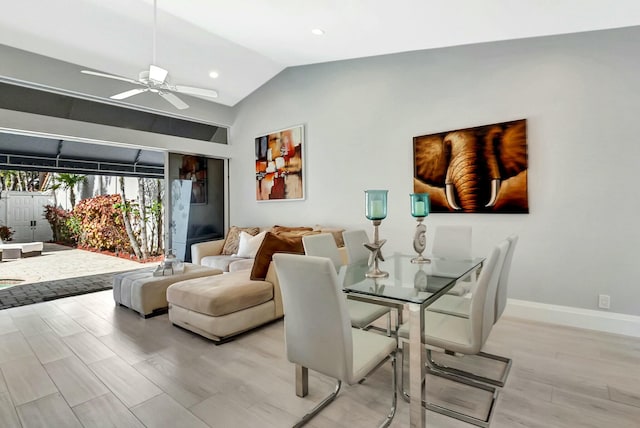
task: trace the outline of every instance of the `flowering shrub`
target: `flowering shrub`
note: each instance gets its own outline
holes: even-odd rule
[[[98,196],[80,201],[71,212],[50,205],[45,207],[45,215],[51,226],[55,242],[73,246],[78,246],[84,249],[122,255],[135,253],[137,257],[152,260],[148,255],[161,254],[161,235],[157,230],[161,227],[162,209],[161,202],[155,200],[147,210],[152,213],[151,219],[141,217],[142,210],[137,200],[123,201],[119,194]],[[155,236],[152,231],[151,240],[141,240],[149,246],[153,246],[157,237],[156,253],[150,250],[140,253],[141,237],[147,226],[147,222],[155,220]],[[124,218],[128,219],[132,236],[131,240],[127,233]]]
[[[50,205],[45,205],[45,217],[51,226],[54,242],[70,245],[76,245],[75,233],[70,229],[69,225],[72,215],[69,211]]]
[[[0,239],[3,241],[11,241],[12,237],[15,232],[10,228],[9,227],[4,225],[0,225]]]
[[[104,195],[82,200],[75,206],[73,213],[76,223],[72,225],[77,237],[77,241],[79,245],[101,250],[120,251],[131,251],[130,243],[123,222],[121,212],[115,208],[115,205],[121,203],[121,196],[117,195]]]

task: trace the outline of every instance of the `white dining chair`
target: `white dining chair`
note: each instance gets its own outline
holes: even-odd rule
[[[445,263],[447,259],[470,259],[472,248],[472,227],[467,225],[441,225],[435,227],[431,254],[434,259],[442,259]],[[475,284],[475,273],[461,279],[458,282],[447,294],[461,296],[467,294]]]
[[[344,243],[348,258],[348,263],[351,264],[365,262],[369,259],[371,252],[363,246],[371,242],[365,230],[359,229],[354,230],[345,230],[342,234]]]
[[[449,354],[460,355],[476,355],[480,353],[489,335],[494,324],[495,306],[498,283],[509,246],[509,241],[505,240],[493,248],[484,264],[471,300],[470,315],[468,319],[429,311],[425,311],[423,342],[427,347],[427,362],[432,360],[432,348],[438,348]],[[433,367],[428,362],[427,373],[487,391],[492,392],[492,401],[486,418],[481,419],[464,413],[431,403],[426,403],[425,408],[482,427],[488,427],[492,418],[497,400],[498,392],[497,388],[456,374],[445,372]],[[404,324],[398,331],[398,338],[404,354],[404,346],[409,340],[409,324]],[[403,397],[409,397],[403,390]],[[401,377],[401,387],[405,383]],[[402,371],[403,364],[399,367]]]
[[[348,312],[350,316],[352,326],[357,328],[364,329],[368,328],[373,323],[380,318],[387,315],[387,335],[391,336],[391,310],[389,307],[348,299],[344,296],[347,303]],[[303,244],[306,255],[329,258],[332,262],[337,272],[342,265],[342,258],[334,238],[332,234],[318,234],[303,236]]]
[[[287,359],[301,368],[313,370],[337,380],[335,391],[323,400],[294,426],[298,427],[304,425],[337,397],[343,381],[353,386],[381,365],[385,360],[390,359],[392,364],[392,408],[380,426],[385,427],[390,424],[395,414],[397,401],[395,355],[397,347],[395,339],[371,332],[352,328],[342,287],[338,282],[335,267],[329,258],[280,253],[272,256],[281,287],[285,314],[284,321]]]
[[[507,293],[512,260],[518,240],[518,235],[510,235],[507,239],[509,245],[499,278],[498,283],[494,308],[494,324],[498,322],[504,311],[507,301]],[[471,378],[483,382],[502,387],[505,385],[512,363],[510,358],[489,353],[483,351],[477,354],[480,357],[486,358],[502,362],[505,365],[500,379],[495,379],[481,376],[471,372],[458,369],[437,363],[432,359],[429,361],[432,366],[442,370]],[[459,317],[468,318],[471,311],[471,299],[464,297],[445,295],[431,305],[427,310],[433,312],[438,312]]]

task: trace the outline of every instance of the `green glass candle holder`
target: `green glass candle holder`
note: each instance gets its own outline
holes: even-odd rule
[[[411,210],[411,214],[418,222],[414,236],[413,243],[414,250],[418,253],[418,256],[412,259],[411,262],[419,264],[430,263],[430,259],[423,257],[422,253],[426,248],[426,225],[423,224],[424,218],[429,215],[430,209],[430,201],[428,193],[415,193],[410,194]]]
[[[363,245],[371,252],[369,261],[370,271],[366,273],[366,277],[375,278],[381,278],[389,276],[388,272],[385,272],[379,269],[379,261],[384,261],[381,248],[387,240],[380,240],[378,229],[382,220],[386,218],[387,214],[387,200],[388,190],[365,190],[365,217],[373,222],[374,230],[374,239],[373,243]]]

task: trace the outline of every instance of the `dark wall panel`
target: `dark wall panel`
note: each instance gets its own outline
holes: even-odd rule
[[[205,141],[227,144],[227,128],[137,110],[34,89],[0,82],[0,108],[105,125]]]

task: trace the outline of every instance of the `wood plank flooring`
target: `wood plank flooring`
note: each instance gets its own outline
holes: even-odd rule
[[[28,306],[0,311],[0,427],[159,427],[289,427],[332,390],[334,381],[310,371],[310,394],[303,399],[294,395],[294,368],[285,358],[282,321],[275,322],[221,346],[171,325],[166,314],[145,320],[126,308],[115,307],[110,290]],[[640,339],[502,317],[492,332],[485,351],[512,357],[514,362],[507,384],[501,391],[492,427],[506,428],[640,427]],[[311,421],[309,427],[355,428],[376,426],[390,406],[390,365],[386,364],[360,385],[344,387],[338,399]],[[427,396],[430,401],[480,415],[487,410],[488,397],[478,391],[433,377],[427,377]],[[486,360],[437,355],[438,360],[464,368],[474,367],[486,374],[498,375],[502,367]],[[427,411],[427,427],[467,427],[471,425]],[[408,405],[400,399],[393,427],[408,426]]]

